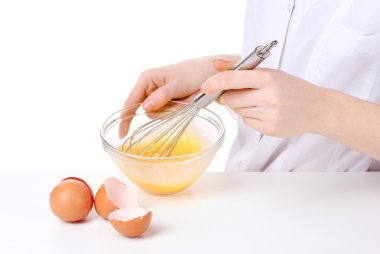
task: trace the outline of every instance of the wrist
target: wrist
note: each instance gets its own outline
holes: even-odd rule
[[[316,107],[317,111],[316,116],[313,122],[312,133],[319,134],[328,137],[337,132],[340,128],[344,119],[343,118],[346,113],[345,111],[346,106],[342,105],[342,101],[340,97],[341,93],[332,89],[324,88],[320,87],[316,87],[317,91],[316,101],[317,101]]]

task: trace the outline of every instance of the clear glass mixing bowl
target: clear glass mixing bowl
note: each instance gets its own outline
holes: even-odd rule
[[[154,194],[172,194],[184,190],[197,180],[207,168],[218,150],[223,145],[225,129],[222,120],[214,113],[207,109],[201,109],[186,130],[185,136],[191,134],[191,138],[195,138],[202,143],[202,150],[196,153],[166,158],[152,158],[134,155],[121,151],[120,148],[128,136],[137,128],[143,124],[185,105],[181,102],[172,101],[162,109],[153,113],[146,113],[139,104],[119,110],[107,118],[101,129],[101,137],[104,148],[116,164],[127,177],[144,191]],[[119,128],[121,120],[129,122],[129,132],[127,136],[123,138],[119,136]]]

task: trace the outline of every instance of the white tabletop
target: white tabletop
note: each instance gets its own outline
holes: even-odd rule
[[[0,177],[0,253],[163,253],[167,254],[200,253],[354,253],[368,254],[380,252],[380,174],[374,173],[206,173],[189,189],[179,194],[171,196],[153,196],[139,191],[139,201],[144,206],[153,208],[152,225],[141,238],[129,239],[121,236],[105,221],[99,218],[93,211],[86,222],[77,224],[60,222],[50,211],[48,201],[50,191],[54,185],[68,174],[29,173],[2,173]],[[96,191],[98,186],[109,174],[94,174],[76,174],[86,179]]]

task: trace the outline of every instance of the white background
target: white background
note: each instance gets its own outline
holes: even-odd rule
[[[242,43],[243,24],[245,0],[233,1],[222,0],[162,1],[145,0],[135,1],[125,1],[67,0],[63,1],[43,0],[0,0],[0,165],[0,171],[72,171],[115,170],[113,164],[101,147],[99,132],[102,121],[111,113],[121,108],[125,99],[141,71],[148,68],[155,67],[205,55],[228,53],[234,54],[239,53]],[[227,138],[225,144],[209,168],[208,171],[222,171],[229,148],[236,131],[235,123],[221,106],[213,104],[212,108],[223,117],[227,130]]]

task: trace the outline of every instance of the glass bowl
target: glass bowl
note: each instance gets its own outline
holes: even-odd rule
[[[176,155],[166,158],[153,158],[140,156],[123,151],[120,149],[136,128],[154,119],[185,105],[185,103],[174,101],[170,101],[163,109],[150,113],[144,111],[141,104],[128,107],[118,111],[108,117],[101,127],[101,136],[103,147],[123,173],[134,183],[144,191],[154,194],[173,194],[184,190],[197,180],[207,168],[218,150],[223,145],[225,129],[222,121],[218,115],[207,109],[201,109],[187,128],[183,136],[188,138],[188,142],[195,142],[201,145],[202,149],[192,154]],[[127,122],[128,127],[122,126],[130,131],[125,137],[120,137],[119,131],[121,121]]]

